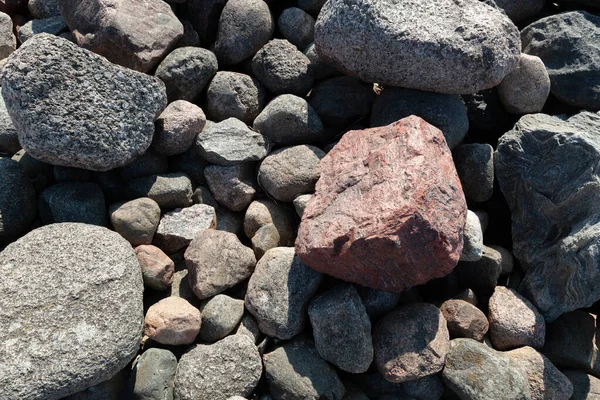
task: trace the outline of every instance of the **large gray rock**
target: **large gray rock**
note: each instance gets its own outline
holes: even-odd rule
[[[2,95],[19,136],[19,140],[24,149],[33,157],[51,164],[101,171],[112,169],[126,164],[145,152],[152,140],[155,119],[166,105],[165,87],[158,79],[111,64],[107,60],[64,39],[47,34],[39,34],[29,40],[10,57],[2,72]]]
[[[578,108],[600,109],[600,49],[597,44],[600,36],[600,16],[581,11],[573,11],[558,14],[543,18],[524,28],[522,32],[523,52],[540,58],[544,63],[550,77],[552,94],[561,101]]]
[[[109,1],[103,0],[61,0],[61,6],[62,14],[79,46],[81,46],[105,57],[112,62],[142,72],[150,72],[175,45],[184,32],[183,26],[171,10],[170,6],[161,0],[148,0],[143,2],[132,0]]]
[[[221,121],[231,117],[236,118],[250,125],[264,107],[266,99],[266,90],[256,78],[241,73],[226,71],[219,71],[215,76],[210,83],[207,90],[207,111],[210,117],[216,121]]]
[[[0,243],[9,241],[18,238],[31,224],[35,218],[37,206],[35,190],[24,170],[17,162],[8,158],[0,157]]]
[[[240,322],[244,313],[244,301],[239,299],[235,299],[226,295],[218,294],[210,299],[201,307],[202,319],[202,323],[199,335],[200,340],[210,342],[214,342],[223,338],[230,334]]]
[[[226,400],[235,395],[247,397],[253,392],[262,374],[262,368],[261,359],[257,348],[251,339],[244,335],[233,335],[211,345],[197,345],[181,357],[177,369],[174,385],[175,399],[180,400]]]
[[[135,400],[173,400],[173,380],[177,366],[177,359],[174,354],[168,350],[156,348],[150,348],[143,353],[136,363],[130,375],[131,394]]]
[[[0,398],[7,399],[55,400],[77,392],[108,379],[124,368],[137,352],[142,335],[143,319],[142,293],[143,289],[141,270],[131,245],[118,234],[105,228],[76,223],[62,223],[38,228],[7,247],[0,255],[0,271],[4,278],[0,283],[0,291],[4,294],[0,299],[0,326],[4,327],[0,332]]]
[[[322,8],[315,26],[315,43],[318,54],[341,69],[369,82],[442,93],[467,94],[496,86],[517,64],[520,51],[520,39],[518,30],[506,15],[497,9],[477,0],[454,1],[450,0],[434,1],[411,0],[399,2],[391,0],[330,0]]]
[[[600,119],[585,118],[585,114],[563,119],[542,114],[535,114],[522,117],[513,129],[500,138],[495,155],[495,171],[502,191],[512,212],[512,227],[513,251],[525,274],[518,290],[538,308],[547,321],[552,321],[565,312],[591,305],[600,298],[600,258],[598,254],[600,223],[598,203],[600,185],[595,165],[600,161],[600,141],[594,132],[600,129]]]

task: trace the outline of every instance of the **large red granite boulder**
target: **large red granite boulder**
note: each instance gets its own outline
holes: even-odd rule
[[[461,185],[454,166],[451,154],[441,131],[417,116],[410,116],[387,126],[346,133],[339,142],[320,162],[321,176],[316,186],[315,194],[308,203],[303,215],[296,243],[296,251],[302,261],[312,268],[340,279],[385,291],[397,292],[449,274],[457,263],[462,250],[467,208]]]

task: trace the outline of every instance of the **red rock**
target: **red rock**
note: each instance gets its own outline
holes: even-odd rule
[[[451,155],[441,131],[416,116],[410,116],[387,126],[348,132],[320,163],[321,176],[316,186],[315,194],[308,203],[303,215],[296,243],[296,252],[304,263],[316,270],[341,279],[384,291],[398,292],[450,273],[457,263],[462,250],[467,208],[463,192]]]

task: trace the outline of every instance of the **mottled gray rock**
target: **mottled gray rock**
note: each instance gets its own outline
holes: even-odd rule
[[[450,149],[454,148],[461,143],[469,129],[469,123],[465,106],[460,96],[456,95],[434,93],[408,89],[389,87],[385,88],[374,103],[371,116],[371,127],[384,126],[411,115],[416,115],[422,118],[442,131]]]
[[[203,299],[213,296],[247,279],[253,273],[256,261],[253,251],[241,243],[235,234],[217,230],[203,230],[190,244],[185,253],[185,260],[189,275],[190,285],[198,298]]]
[[[249,337],[257,344],[262,340],[264,336],[260,330],[256,321],[249,312],[245,312],[242,318],[240,323],[235,331],[235,335],[245,335]]]
[[[479,219],[475,213],[470,210],[467,210],[467,218],[463,233],[463,249],[460,257],[460,261],[477,261],[481,259],[483,254],[483,234],[481,225]]]
[[[211,165],[205,168],[204,172],[207,183],[217,202],[222,205],[233,211],[242,211],[251,203],[258,188],[255,175],[255,163],[244,163],[231,166],[227,166]]]
[[[573,387],[573,394],[570,400],[594,400],[600,397],[600,379],[579,371],[569,370],[563,372],[572,383]]]
[[[218,294],[207,301],[201,309],[202,317],[202,324],[199,337],[202,341],[213,342],[220,340],[230,334],[236,327],[239,323],[244,313],[244,301],[227,296],[222,294]]]
[[[353,381],[361,388],[370,399],[380,399],[387,395],[396,396],[396,398],[410,400],[416,399],[419,400],[439,400],[442,396],[444,389],[442,382],[438,374],[434,375],[430,375],[413,381],[402,383],[394,383],[387,381],[379,372],[366,372],[368,373],[352,376]]]
[[[143,316],[143,287],[140,267],[130,244],[118,234],[105,228],[79,223],[63,223],[41,227],[29,233],[7,247],[0,255],[0,270],[4,279],[0,282],[1,292],[9,295],[0,298],[0,325],[6,327],[0,331],[0,368],[3,372],[0,376],[0,398],[11,399],[54,400],[80,391],[110,378],[126,366],[138,351],[142,336]]]
[[[244,122],[232,117],[218,123],[212,125],[198,136],[196,140],[196,147],[201,157],[211,163],[223,166],[230,166],[246,162],[259,161],[263,159],[267,154],[269,146],[264,136],[248,127]]]
[[[160,220],[155,236],[154,244],[167,253],[173,253],[185,247],[201,232],[207,229],[214,229],[216,226],[216,214],[215,209],[211,206],[203,204],[196,204],[189,207],[173,210],[164,214]]]
[[[165,254],[162,250],[155,246],[151,245],[140,245],[134,249],[141,268],[145,287],[157,290],[165,290],[172,286],[174,278],[173,278],[175,267],[174,261]]]
[[[175,399],[182,400],[208,399],[215,400],[226,400],[232,396],[237,395],[248,397],[254,390],[260,379],[262,372],[261,358],[256,347],[250,338],[243,335],[233,335],[211,345],[197,345],[181,357],[178,365],[174,383],[174,389]]]
[[[142,2],[131,0],[121,0],[117,2],[101,0],[62,0],[61,5],[62,15],[67,23],[78,45],[105,57],[113,63],[142,72],[150,72],[174,46],[183,34],[183,26],[172,11],[169,5],[160,0],[149,0]]]
[[[204,88],[210,81],[216,73],[218,69],[218,64],[216,56],[209,50],[197,47],[183,47],[173,50],[159,65],[154,75],[160,79],[166,84],[166,92],[170,103],[176,100],[185,100],[193,103],[199,96]]]
[[[354,286],[347,284],[342,284],[313,298],[308,306],[308,313],[312,327],[316,350],[320,356],[342,370],[352,373],[363,373],[368,369],[373,359],[373,347],[371,333],[371,324],[365,308]]]
[[[440,309],[446,321],[449,332],[451,338],[470,338],[478,341],[482,341],[484,336],[488,331],[489,325],[487,318],[483,312],[473,305],[463,300],[447,300],[441,305]]]
[[[268,42],[272,38],[274,30],[274,22],[269,8],[265,2],[261,0],[230,0],[226,4],[220,16],[215,46],[215,52],[222,63],[226,65],[236,64],[252,56]]]
[[[120,177],[125,181],[130,181],[137,178],[148,177],[146,176],[164,174],[169,173],[169,161],[167,157],[158,153],[151,147],[144,154],[137,158],[132,162],[120,168]]]
[[[200,311],[183,298],[174,296],[170,296],[159,301],[150,306],[144,318],[144,334],[156,342],[166,345],[181,345],[190,344],[194,342],[201,328],[201,316]]]
[[[518,290],[535,305],[547,321],[552,321],[564,312],[588,306],[600,299],[600,271],[597,253],[599,224],[597,202],[598,192],[597,173],[594,167],[600,158],[600,143],[593,130],[583,129],[581,125],[582,116],[575,116],[565,120],[541,114],[523,116],[513,129],[500,138],[495,155],[495,172],[502,191],[511,210],[512,226],[513,254],[519,261],[525,276]],[[594,122],[591,118],[586,120],[590,126],[600,127],[600,119]]]
[[[373,343],[375,358],[375,363],[379,371],[388,381],[398,383],[412,381],[438,372],[442,370],[448,349],[449,334],[446,322],[442,314],[434,305],[426,303],[418,303],[413,305],[403,306],[388,314],[379,321],[373,331]]]
[[[210,83],[207,90],[207,111],[210,117],[216,121],[221,121],[232,117],[240,120],[247,124],[251,124],[265,106],[266,98],[266,90],[256,78],[241,73],[226,71],[219,71],[215,76]]]
[[[368,82],[376,82],[387,85],[451,94],[467,94],[496,86],[516,66],[521,47],[518,29],[502,12],[477,0],[424,2],[415,0],[401,2],[370,0],[331,0],[322,8],[315,26],[315,44],[319,55],[340,68]]]
[[[561,101],[576,107],[591,109],[600,109],[600,48],[596,45],[600,34],[600,16],[581,11],[573,11],[558,14],[543,18],[524,28],[522,32],[523,52],[540,58],[546,66],[551,82],[551,93]]]
[[[126,239],[134,246],[142,245],[151,243],[159,223],[160,219],[160,207],[155,201],[149,198],[140,198],[127,202],[115,203],[109,207],[109,213],[110,219],[113,229]]]
[[[337,375],[335,369],[319,356],[312,342],[305,338],[298,338],[278,347],[263,356],[265,372],[271,395],[276,399],[292,399],[315,400],[325,399],[332,400],[342,400],[345,392],[344,386]]]
[[[324,152],[316,147],[308,145],[299,145],[279,149],[271,153],[264,159],[259,168],[258,180],[262,188],[271,196],[277,200],[287,202],[291,202],[299,195],[313,192],[317,181],[320,175],[319,161],[325,156]]]
[[[284,146],[312,143],[322,139],[324,132],[323,125],[317,113],[308,103],[305,99],[291,94],[285,94],[277,97],[270,102],[258,116],[254,122],[253,127],[272,142],[279,145]]]
[[[279,247],[267,251],[257,264],[254,272],[249,280],[245,300],[246,309],[255,317],[262,332],[269,336],[284,339],[290,339],[302,331],[306,320],[306,309],[308,301],[315,293],[322,279],[322,275],[303,264],[296,255],[293,247]]]
[[[5,104],[4,99],[0,95],[0,152],[5,152],[11,154],[17,153],[21,148],[18,138],[17,132],[13,124]]]
[[[192,185],[188,176],[182,173],[172,173],[168,174],[152,175],[132,180],[128,184],[128,188],[132,197],[136,198],[141,197],[148,197],[155,201],[162,208],[180,208],[187,207],[193,204],[192,199]]]
[[[332,66],[328,64],[317,54],[316,49],[313,42],[310,45],[306,47],[303,53],[309,59],[310,63],[309,68],[316,81],[318,81],[336,76],[342,74],[337,69]]]
[[[393,310],[399,303],[401,296],[399,293],[386,292],[375,289],[364,287],[359,287],[358,290],[367,313],[371,319],[373,321]]]
[[[24,170],[17,161],[12,160],[8,158],[0,157],[0,243],[7,242],[17,238],[24,233],[34,220],[37,209],[37,202],[35,190]]]
[[[173,400],[173,381],[177,366],[177,359],[174,354],[168,350],[156,348],[150,348],[143,353],[133,367],[130,377],[131,394],[135,400]]]
[[[531,396],[526,375],[519,369],[519,363],[504,353],[498,352],[477,341],[470,339],[459,338],[451,341],[446,359],[446,364],[442,375],[446,386],[460,398],[476,400],[501,399],[530,400]]]
[[[42,224],[48,224],[64,222],[77,222],[102,226],[107,226],[107,211],[104,196],[101,189],[97,184],[89,182],[67,182],[65,183],[58,183],[47,188],[40,194],[39,203],[39,214]]]
[[[46,33],[54,35],[58,35],[61,31],[65,30],[67,26],[62,16],[55,16],[44,19],[36,19],[29,21],[21,26],[19,28],[17,32],[20,43],[23,43],[35,35],[42,33]]]
[[[15,51],[16,47],[16,39],[13,32],[13,23],[11,17],[7,14],[3,12],[0,12],[0,60],[8,57],[11,53]]]
[[[283,37],[302,51],[310,44],[313,42],[314,36],[314,30],[315,20],[311,15],[299,8],[295,7],[291,7],[284,10],[280,15],[278,22],[279,29]]]
[[[295,198],[294,197],[293,204],[296,212],[299,217],[301,218],[308,202],[312,196],[311,194],[303,194],[305,195],[300,195]]]
[[[275,94],[282,94],[287,93],[299,96],[305,96],[312,87],[314,79],[312,72],[309,68],[310,62],[308,58],[292,44],[284,39],[273,39],[263,46],[252,59],[252,71],[259,81],[270,91]]]
[[[526,54],[521,54],[517,67],[510,73],[506,76],[498,87],[498,91],[499,97],[506,110],[514,114],[523,114],[540,112],[544,106],[550,92],[550,79],[548,73],[544,64],[540,58]]]
[[[2,95],[19,136],[19,140],[24,149],[32,156],[47,163],[100,171],[106,171],[126,164],[145,152],[151,142],[154,131],[154,120],[166,105],[164,86],[158,79],[111,64],[107,60],[64,39],[48,34],[39,34],[22,45],[6,64],[2,74]]]
[[[224,7],[227,2],[226,0],[189,0],[185,2],[184,11],[187,11],[187,17],[198,35],[202,43],[213,43],[216,37],[219,20],[219,18]]]
[[[494,3],[501,8],[507,14],[510,19],[516,23],[521,22],[530,18],[534,17],[541,12],[545,4],[545,0],[494,0]]]
[[[453,153],[453,157],[457,172],[466,198],[472,201],[481,202],[489,200],[493,194],[494,173],[493,156],[493,148],[488,144],[473,143],[461,145],[454,149]]]
[[[165,108],[156,121],[156,129],[152,144],[153,148],[160,154],[169,155],[174,155],[182,153],[190,149],[196,138],[203,129],[206,123],[206,118],[201,108],[184,100],[176,100]]]
[[[246,211],[244,218],[244,232],[249,239],[252,239],[261,227],[270,224],[274,225],[278,233],[280,246],[292,246],[295,239],[295,232],[297,228],[296,219],[290,209],[283,207],[272,200],[264,199],[260,199],[252,202]]]
[[[61,10],[60,6],[61,0],[28,0],[28,8],[31,13],[35,18],[40,19],[52,17],[61,15]]]
[[[470,288],[480,295],[491,295],[498,282],[498,279],[502,273],[501,256],[499,252],[489,247],[484,245],[482,252],[482,256],[480,260],[473,262],[459,262],[455,270],[457,274],[459,283],[463,287]]]

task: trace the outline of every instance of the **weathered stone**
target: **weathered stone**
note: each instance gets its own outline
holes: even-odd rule
[[[299,195],[312,192],[320,175],[320,160],[326,155],[323,151],[316,147],[308,145],[300,145],[296,146],[283,148],[274,151],[267,156],[260,165],[258,175],[258,180],[262,188],[270,195],[277,200],[287,202],[291,202]]]
[[[251,314],[245,312],[235,332],[236,335],[245,335],[249,337],[257,344],[263,339],[263,335],[258,326],[258,324]]]
[[[207,90],[207,111],[210,117],[216,121],[222,121],[232,117],[238,119],[247,124],[251,124],[265,106],[266,98],[266,90],[256,78],[241,73],[226,71],[219,71],[215,76],[210,83]]]
[[[171,296],[165,298],[154,304],[147,311],[144,321],[144,334],[156,342],[167,345],[180,345],[193,343],[201,328],[201,315],[199,310],[191,305],[188,301],[179,297]]]
[[[210,81],[216,73],[218,69],[218,63],[215,55],[209,50],[197,47],[182,47],[172,51],[160,64],[156,71],[155,76],[161,79],[166,84],[166,91],[169,102],[180,100],[185,100],[191,102],[197,100],[204,88]]]
[[[241,237],[243,230],[243,224],[244,214],[241,212],[234,212],[224,207],[220,207],[217,211],[217,230],[233,233]]]
[[[193,104],[183,100],[177,100],[167,106],[165,110],[161,113],[156,122],[156,129],[152,144],[153,148],[160,154],[169,155],[181,154],[190,149],[196,138],[203,129],[206,122],[206,118],[202,109]]]
[[[562,313],[591,305],[600,298],[600,276],[599,261],[597,256],[599,223],[596,199],[599,193],[598,174],[594,167],[600,158],[600,142],[591,127],[600,128],[600,119],[587,118],[584,113],[566,119],[540,114],[527,115],[521,118],[514,128],[499,139],[495,157],[495,172],[502,191],[511,210],[513,249],[514,256],[519,260],[525,276],[518,290],[532,302],[549,322],[557,318]]]
[[[321,175],[314,195],[304,212],[296,241],[296,250],[304,262],[312,268],[344,280],[381,290],[398,292],[448,274],[455,267],[462,250],[462,235],[466,217],[466,204],[451,156],[440,131],[419,118],[413,116],[382,128],[348,132],[320,163]]]
[[[550,92],[550,79],[548,73],[544,64],[540,58],[526,54],[521,54],[517,67],[510,73],[506,76],[498,87],[498,93],[501,101],[507,111],[516,114],[536,113],[541,111],[545,104]]]
[[[572,383],[573,387],[573,394],[570,400],[594,400],[600,397],[600,379],[579,371],[570,370],[563,372]]]
[[[482,256],[480,260],[473,262],[460,262],[456,268],[459,283],[463,287],[470,288],[480,295],[488,296],[492,294],[498,282],[499,277],[502,273],[502,255],[497,251],[489,247],[484,245],[482,252]]]
[[[443,369],[449,342],[449,334],[446,322],[442,314],[434,305],[426,303],[419,303],[411,305],[404,306],[388,314],[379,321],[373,331],[373,343],[375,358],[375,363],[379,371],[388,381],[398,383],[412,381],[438,372]]]
[[[372,321],[377,319],[395,309],[399,302],[402,294],[381,291],[374,289],[363,287],[358,287],[357,290],[360,295],[366,311]]]
[[[291,7],[283,10],[278,20],[278,27],[284,38],[294,45],[302,51],[310,44],[313,42],[314,36],[314,28],[315,20],[312,16],[301,9],[296,7]]]
[[[219,208],[219,204],[214,198],[209,188],[204,186],[198,186],[194,191],[193,197],[192,197],[194,204],[203,204],[211,206],[216,209],[215,210]]]
[[[514,360],[505,353],[498,352],[475,340],[459,338],[451,341],[446,359],[446,364],[442,375],[446,386],[460,398],[465,399],[479,400],[500,399],[530,400],[531,396],[527,378],[520,368],[518,362]]]
[[[256,261],[253,251],[241,243],[235,234],[216,230],[209,229],[201,232],[190,244],[185,253],[185,261],[189,273],[190,285],[198,298],[203,299],[213,296],[247,279],[253,273]]]
[[[267,251],[257,264],[256,268],[249,281],[245,299],[246,309],[255,317],[262,332],[269,336],[284,339],[289,339],[301,332],[306,320],[306,309],[308,301],[315,293],[322,279],[322,275],[312,270],[302,263],[291,247],[279,247]]]
[[[181,173],[172,173],[168,174],[152,175],[133,180],[128,183],[128,189],[133,197],[147,197],[153,200],[162,208],[180,208],[192,205],[192,185],[188,176]]]
[[[2,95],[19,136],[20,143],[31,156],[51,164],[101,171],[112,169],[126,164],[145,152],[151,142],[154,131],[154,120],[166,105],[164,86],[158,79],[111,64],[107,60],[64,39],[48,34],[39,34],[26,42],[9,59],[2,72]]]
[[[7,399],[55,400],[80,391],[110,378],[126,366],[138,351],[143,328],[143,285],[140,267],[130,244],[118,234],[105,228],[79,223],[61,223],[38,228],[8,246],[0,255],[0,270],[3,278],[0,282],[0,291],[5,295],[0,298],[0,326],[4,327],[0,332],[0,397]]]
[[[202,324],[199,335],[200,340],[211,342],[215,342],[229,335],[236,327],[239,323],[244,313],[244,301],[227,296],[222,294],[218,294],[206,302],[201,309],[202,317]]]
[[[414,0],[401,2],[368,0],[334,0],[325,4],[320,13],[315,26],[315,44],[319,55],[343,70],[368,82],[376,82],[387,85],[451,94],[467,94],[496,86],[516,66],[521,47],[518,29],[502,12],[477,0],[456,2],[448,0],[434,2]]]
[[[178,365],[174,383],[174,391],[175,399],[182,400],[210,399],[215,400],[226,400],[235,395],[240,395],[247,397],[253,392],[258,383],[262,373],[261,359],[257,349],[251,339],[243,335],[233,335],[211,345],[197,345],[181,357]]]
[[[155,201],[149,198],[141,198],[130,201],[113,204],[109,208],[109,213],[110,219],[113,229],[130,242],[132,246],[145,245],[152,243],[153,238],[160,221],[160,207]]]
[[[158,290],[166,290],[172,285],[175,266],[173,260],[168,257],[162,250],[155,246],[149,245],[141,245],[135,248],[135,252],[138,260],[141,266],[144,284],[147,287]]]
[[[299,217],[301,218],[306,207],[308,202],[312,196],[311,194],[304,194],[306,195],[301,195],[297,196],[293,201],[293,204],[296,212]]]
[[[61,15],[61,5],[60,7],[61,0],[28,0],[28,8],[31,13],[34,17],[39,19],[52,17]]]
[[[13,124],[5,104],[4,99],[0,95],[0,152],[8,153],[11,155],[18,152],[21,148],[18,138],[17,132]],[[0,20],[2,18],[0,13]]]
[[[7,242],[17,238],[23,234],[31,224],[35,217],[37,209],[36,193],[34,188],[24,170],[17,162],[8,158],[0,157],[0,243]]]
[[[101,189],[97,184],[89,182],[68,182],[54,184],[46,189],[40,194],[39,203],[39,214],[42,224],[48,224],[66,222],[77,222],[101,226],[107,226],[107,213],[104,195]]]
[[[319,295],[312,299],[308,309],[308,313],[312,327],[316,350],[320,356],[342,370],[352,373],[361,373],[366,371],[373,360],[373,347],[371,335],[371,324],[365,308],[354,286],[347,284],[337,286],[330,290]]]
[[[216,226],[216,214],[215,209],[211,206],[201,204],[197,204],[186,208],[178,209],[165,213],[160,220],[155,236],[154,244],[169,254],[177,251],[187,246],[198,234],[207,229],[214,229]]]
[[[313,42],[303,51],[305,56],[309,59],[310,63],[309,68],[316,81],[318,81],[340,75],[341,73],[335,68],[329,64],[328,64],[317,54],[316,49]]]
[[[215,46],[215,52],[222,63],[226,65],[236,64],[252,56],[268,42],[272,38],[274,30],[274,22],[268,6],[263,0],[229,0],[226,4],[220,16]]]
[[[296,219],[291,211],[287,208],[281,206],[272,200],[264,199],[252,201],[246,212],[244,219],[244,232],[249,239],[252,239],[260,228],[269,224],[273,224],[277,230],[279,237],[280,246],[292,246],[295,238]]]
[[[244,163],[231,166],[227,166],[211,165],[205,168],[204,173],[207,183],[217,202],[222,205],[233,211],[243,211],[251,203],[258,188],[255,175],[255,163]]]
[[[481,225],[479,219],[475,213],[468,209],[463,235],[463,249],[460,257],[460,261],[477,261],[482,258],[483,250],[483,234]]]
[[[476,202],[483,202],[489,200],[493,194],[494,174],[493,155],[494,149],[488,144],[473,143],[475,144],[465,144],[457,147],[453,152],[453,158],[460,181],[466,198]]]
[[[600,16],[583,11],[573,11],[558,14],[540,19],[524,28],[522,32],[523,52],[540,58],[546,67],[551,83],[551,93],[561,101],[576,107],[600,110],[600,49],[597,45],[598,35],[600,35]]]
[[[446,321],[449,332],[451,338],[470,338],[478,341],[482,341],[484,336],[488,331],[489,325],[487,318],[483,312],[473,305],[463,300],[448,300],[441,305],[440,309]]]
[[[164,56],[173,48],[177,41],[183,34],[183,26],[172,11],[169,5],[160,0],[150,0],[142,2],[131,0],[122,0],[117,2],[101,0],[61,0],[61,6],[62,14],[79,46],[83,47],[105,57],[112,62],[142,72],[148,72],[153,69]]]
[[[67,28],[67,26],[62,16],[55,16],[44,19],[35,19],[30,21],[19,27],[17,34],[20,42],[23,43],[35,35],[45,33],[56,35]]]
[[[286,343],[263,356],[266,376],[270,391],[274,399],[292,399],[315,400],[323,399],[342,400],[345,389],[336,372],[327,362],[320,358],[311,341],[304,338],[299,338]]]
[[[131,394],[135,400],[173,400],[173,381],[177,366],[177,359],[174,354],[168,350],[156,348],[150,348],[143,353],[133,367],[130,377]]]
[[[260,227],[255,234],[251,239],[253,251],[254,251],[257,259],[258,260],[269,250],[276,247],[282,246],[280,236],[276,226],[272,223],[269,223]]]

